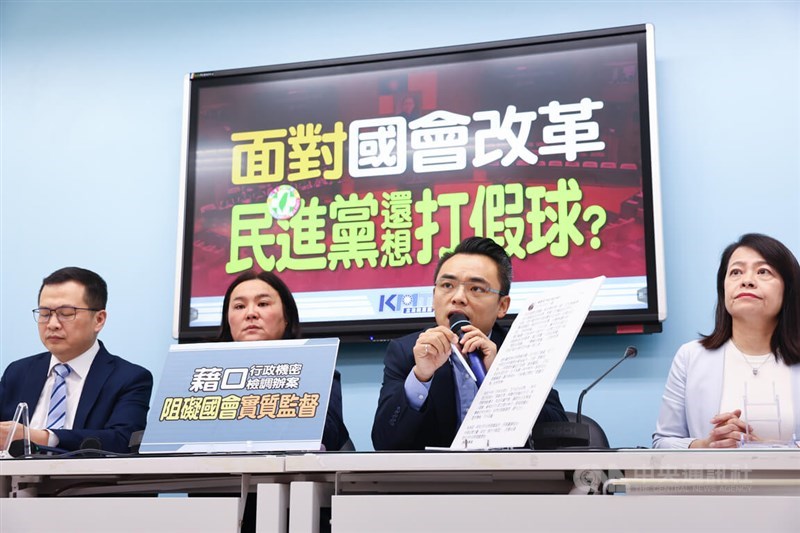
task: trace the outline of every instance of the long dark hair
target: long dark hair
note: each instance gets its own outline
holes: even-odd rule
[[[222,341],[233,341],[232,334],[228,318],[231,295],[234,289],[243,282],[257,279],[266,283],[276,291],[281,299],[286,326],[282,339],[293,339],[300,338],[300,331],[299,314],[295,300],[287,285],[276,275],[271,272],[259,272],[248,270],[239,275],[230,285],[225,294],[223,302],[221,330],[217,340]]]
[[[740,247],[747,247],[757,252],[771,266],[777,270],[784,283],[783,302],[777,318],[777,324],[770,341],[771,350],[778,359],[789,365],[800,364],[800,266],[796,258],[788,248],[779,241],[763,234],[751,233],[740,236],[739,240],[726,247],[722,254],[717,275],[717,300],[714,330],[710,335],[702,335],[701,344],[708,349],[717,349],[732,337],[732,318],[725,306],[724,284],[727,274],[728,264],[733,253]]]

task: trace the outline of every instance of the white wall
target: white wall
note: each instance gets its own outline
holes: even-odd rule
[[[796,2],[642,2],[366,1],[270,2],[202,1],[122,2],[4,0],[0,5],[0,147],[1,245],[0,370],[13,360],[42,350],[31,314],[42,277],[71,263],[103,274],[110,286],[109,321],[101,337],[112,351],[152,369],[158,380],[164,355],[170,342],[175,262],[182,85],[184,73],[505,39],[652,22],[655,26],[669,316],[660,335],[586,338],[578,341],[556,384],[566,407],[575,410],[578,393],[620,356],[628,343],[639,346],[640,357],[623,365],[585,397],[584,410],[604,425],[614,446],[649,445],[671,356],[679,345],[712,328],[714,277],[721,249],[743,232],[756,231],[774,235],[800,254],[800,5]],[[340,361],[344,385],[345,417],[358,449],[372,449],[369,435],[381,377],[384,345],[343,345]]]

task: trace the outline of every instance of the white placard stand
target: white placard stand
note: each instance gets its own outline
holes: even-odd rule
[[[13,423],[3,447],[0,451],[0,459],[13,458],[9,451],[17,429],[17,425],[22,424],[23,430],[23,451],[26,456],[31,455],[29,420],[29,411],[27,403],[21,401],[17,406],[12,421]]]
[[[512,448],[525,446],[533,426],[564,362],[590,310],[591,304],[606,277],[602,276],[545,292],[532,298],[515,319],[451,446],[450,450],[466,450]]]

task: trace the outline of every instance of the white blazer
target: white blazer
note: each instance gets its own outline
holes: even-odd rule
[[[721,401],[724,370],[724,349],[708,350],[697,341],[692,341],[681,346],[674,358],[664,392],[656,429],[653,435],[653,448],[688,448],[693,440],[706,437],[714,426],[709,421],[719,412]],[[790,367],[792,372],[792,396],[795,421],[794,434],[800,439],[800,363]]]

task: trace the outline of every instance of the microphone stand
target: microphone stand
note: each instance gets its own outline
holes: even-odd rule
[[[574,422],[551,422],[535,425],[531,437],[531,448],[538,449],[552,449],[570,447],[589,447],[591,433],[589,425],[583,423],[582,408],[583,396],[627,358],[635,357],[639,352],[634,346],[628,346],[623,357],[602,375],[580,393]]]
[[[576,419],[576,423],[581,424],[582,422],[582,401],[587,392],[603,379],[612,371],[624,361],[629,358],[637,355],[638,351],[635,347],[629,346],[626,350],[622,359],[621,359],[580,393],[577,405]]]

